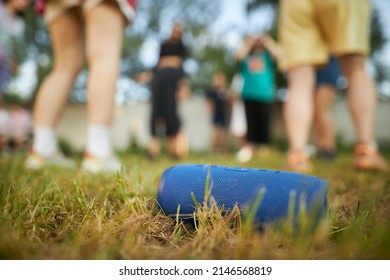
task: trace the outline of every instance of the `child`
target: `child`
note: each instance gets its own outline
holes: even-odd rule
[[[244,102],[246,115],[247,129],[246,139],[247,143],[237,154],[237,160],[242,163],[251,160],[253,153],[253,148],[257,147],[262,155],[269,150],[270,141],[271,109],[271,104],[274,99],[274,66],[270,54],[277,58],[282,54],[278,45],[267,35],[260,37],[248,37],[243,46],[236,54],[236,58],[241,62],[240,72],[243,78],[242,98]]]
[[[24,108],[20,105],[15,103],[9,105],[8,127],[7,132],[8,130],[9,145],[16,151],[24,149],[27,143],[28,137],[30,132],[31,122],[31,116],[29,111]]]
[[[333,101],[336,93],[338,81],[342,76],[337,57],[331,57],[328,63],[325,67],[321,68],[316,71],[316,87],[314,99],[314,120],[313,120],[315,140],[317,152],[316,153],[317,157],[322,159],[331,160],[335,158],[336,154],[335,134],[332,113]]]
[[[207,93],[207,100],[208,106],[212,114],[213,133],[212,140],[212,150],[215,152],[227,152],[228,148],[227,133],[227,125],[228,119],[227,114],[230,96],[227,86],[226,75],[222,72],[215,72],[212,77],[212,87]]]
[[[44,12],[44,16],[49,26],[54,52],[54,66],[51,72],[40,87],[33,112],[34,128],[34,135],[32,151],[25,163],[26,168],[37,169],[52,165],[71,168],[75,166],[75,162],[62,156],[58,148],[56,134],[56,127],[76,77],[86,61],[89,68],[89,77],[87,86],[88,102],[88,119],[87,146],[82,165],[82,169],[89,172],[115,172],[121,169],[121,164],[113,153],[110,139],[111,135],[110,129],[114,105],[114,98],[119,71],[123,32],[126,25],[133,18],[136,1],[116,0],[86,0],[42,1],[37,1],[37,9]]]
[[[0,107],[1,103],[2,95],[6,93],[6,89],[10,78],[12,74],[12,66],[16,65],[14,52],[16,51],[16,47],[14,43],[20,40],[22,36],[24,28],[24,22],[19,18],[19,14],[26,10],[30,3],[30,0],[2,0],[0,3]]]

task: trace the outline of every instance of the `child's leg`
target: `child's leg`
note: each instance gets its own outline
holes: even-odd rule
[[[328,85],[320,85],[317,90],[314,96],[314,128],[316,145],[319,150],[335,151],[335,135],[333,123],[332,109],[335,92],[335,90],[332,86]]]
[[[255,130],[256,130],[255,134],[256,144],[268,146],[271,144],[271,104],[262,102],[258,102],[256,105],[257,108],[256,113],[256,120],[257,118],[256,126]]]
[[[87,151],[95,156],[104,157],[110,156],[111,152],[110,133],[110,128],[114,105],[114,98],[116,91],[116,84],[119,74],[119,66],[121,53],[123,32],[125,27],[125,19],[120,10],[116,1],[104,1],[86,12],[86,53],[89,67],[88,94],[88,123],[89,127],[88,138]]]
[[[45,80],[39,90],[33,113],[34,123],[34,137],[33,150],[39,154],[46,156],[53,154],[57,149],[56,136],[54,131],[66,102],[75,78],[84,65],[83,47],[83,43],[81,27],[81,19],[77,10],[73,8],[66,11],[49,24],[49,28],[52,40],[54,56],[54,68]]]
[[[313,111],[313,107],[314,75],[314,68],[311,66],[299,66],[301,67],[296,67],[288,71],[288,79],[289,95],[284,107],[284,116],[287,134],[289,142],[289,148],[291,152],[304,153],[308,140]]]

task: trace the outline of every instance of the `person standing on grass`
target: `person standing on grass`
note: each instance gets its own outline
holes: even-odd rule
[[[168,151],[171,157],[179,159],[186,157],[189,149],[187,138],[181,130],[181,124],[178,112],[178,101],[187,98],[190,93],[188,83],[184,77],[183,64],[184,59],[189,55],[186,47],[182,41],[183,27],[182,23],[175,23],[172,30],[170,37],[162,44],[160,49],[159,60],[155,69],[152,84],[152,105],[150,126],[152,137],[148,149],[148,157],[153,159],[159,155],[161,147],[159,138],[164,134],[168,137]]]
[[[21,40],[24,28],[24,22],[19,16],[22,12],[26,10],[30,4],[30,0],[1,0],[0,3],[0,153],[8,147],[8,125],[9,115],[8,110],[4,107],[3,100],[4,96],[6,93],[8,84],[17,65],[17,58],[15,53],[18,49],[17,43]]]
[[[16,151],[21,151],[25,149],[30,131],[31,125],[31,116],[30,112],[21,105],[21,104],[15,103],[17,102],[9,104],[8,130],[8,141],[10,148]]]
[[[241,64],[240,72],[243,78],[243,86],[241,96],[244,102],[245,108],[247,126],[246,143],[237,153],[237,160],[242,163],[247,162],[252,159],[254,147],[258,149],[260,154],[266,153],[269,149],[271,138],[270,134],[271,118],[271,105],[275,97],[274,64],[270,54],[275,58],[279,58],[282,54],[280,47],[275,43],[271,37],[267,35],[259,37],[248,37],[245,41],[243,45],[236,54],[236,58]]]
[[[230,86],[231,98],[232,102],[230,118],[229,130],[231,134],[234,138],[236,146],[240,149],[245,145],[245,138],[247,130],[246,123],[245,108],[241,98],[243,82],[242,76],[239,72],[234,75]]]
[[[348,101],[357,137],[357,143],[355,147],[354,167],[359,170],[388,170],[388,163],[380,156],[374,137],[374,126],[377,101],[374,82],[368,74],[365,68],[366,59],[369,52],[369,26],[371,9],[369,0],[282,0],[280,10],[279,36],[285,54],[280,64],[281,71],[288,71],[288,83],[289,97],[284,106],[284,116],[289,144],[289,152],[287,158],[287,169],[298,172],[310,172],[311,164],[305,150],[309,135],[313,112],[313,94],[315,82],[315,67],[326,64],[330,52],[339,58],[342,71],[349,83],[348,92]]]
[[[48,24],[53,46],[54,58],[54,67],[39,89],[33,113],[34,135],[32,150],[25,163],[25,168],[36,169],[51,165],[71,168],[75,166],[75,162],[63,156],[59,151],[56,134],[56,128],[76,77],[83,68],[86,60],[89,70],[89,75],[87,87],[88,103],[87,101],[88,117],[87,146],[82,165],[82,169],[89,172],[115,172],[121,169],[121,164],[112,151],[111,136],[110,130],[114,104],[114,98],[119,71],[123,32],[126,26],[134,17],[136,0],[88,0],[82,1],[78,0],[48,1],[38,0],[36,8],[44,14],[44,18]]]
[[[314,96],[314,116],[313,123],[315,140],[317,152],[316,153],[317,157],[321,159],[331,160],[336,157],[336,149],[335,136],[334,123],[332,115],[332,108],[334,99],[336,92],[339,79],[342,78],[341,70],[337,58],[331,57],[325,67],[321,68],[316,71],[316,88]]]
[[[208,90],[206,95],[208,108],[209,108],[212,116],[212,124],[213,128],[212,139],[212,150],[215,152],[221,152],[223,153],[228,151],[228,138],[227,131],[228,117],[228,113],[230,97],[229,88],[228,90],[226,75],[222,72],[218,72],[213,73],[212,80],[212,87]]]
[[[20,48],[18,42],[21,41],[24,29],[24,21],[18,16],[29,7],[30,0],[1,0],[0,3],[0,107],[1,109],[3,95],[6,94],[7,86],[12,74],[17,66],[17,53]]]

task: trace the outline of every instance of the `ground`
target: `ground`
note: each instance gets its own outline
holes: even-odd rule
[[[314,175],[329,180],[328,205],[328,218],[315,230],[304,228],[298,231],[293,230],[287,225],[269,227],[262,231],[254,229],[234,215],[223,216],[215,209],[199,209],[197,227],[179,223],[163,214],[156,203],[157,186],[161,175],[166,168],[181,162],[164,157],[152,162],[145,158],[143,153],[135,152],[121,154],[126,170],[122,175],[106,176],[87,175],[77,170],[71,171],[54,169],[32,172],[23,169],[24,155],[12,155],[0,157],[0,259],[390,259],[390,175],[382,173],[360,173],[353,170],[351,152],[341,152],[335,162],[314,161]],[[242,166],[271,169],[283,169],[285,153],[274,150],[270,155],[257,158]],[[238,166],[232,155],[192,154],[184,163],[206,163]],[[75,154],[74,158],[80,163],[82,156]]]

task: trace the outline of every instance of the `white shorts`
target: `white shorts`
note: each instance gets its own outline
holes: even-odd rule
[[[51,22],[65,11],[70,8],[80,6],[84,13],[91,9],[104,0],[52,0],[47,3],[44,14],[45,21],[48,23]],[[135,15],[135,11],[133,7],[129,4],[127,0],[116,0],[121,11],[128,22],[131,23]]]

